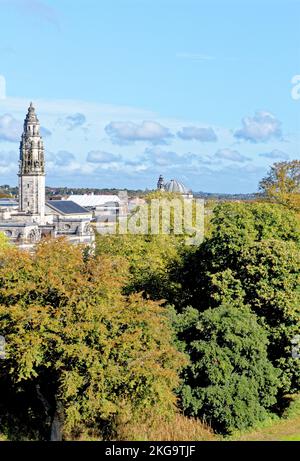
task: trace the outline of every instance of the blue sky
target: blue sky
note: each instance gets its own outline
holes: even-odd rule
[[[258,183],[275,161],[300,158],[300,99],[292,98],[292,78],[300,74],[300,0],[0,0],[0,177],[0,183],[17,184],[18,143],[25,114],[30,101],[34,102],[43,129],[47,163],[47,185],[54,185],[130,188],[154,188],[160,172],[166,179],[177,178],[195,191],[239,193],[256,191]]]

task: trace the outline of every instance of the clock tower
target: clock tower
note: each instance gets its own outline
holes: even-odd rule
[[[33,220],[43,225],[45,218],[45,166],[43,141],[40,132],[40,125],[33,106],[31,103],[24,121],[24,128],[21,140],[20,147],[19,185],[19,211],[32,216]]]

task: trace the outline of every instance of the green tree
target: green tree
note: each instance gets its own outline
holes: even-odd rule
[[[294,242],[298,247],[300,243],[300,236],[299,223],[295,213],[281,206],[262,203],[222,203],[215,207],[211,224],[212,228],[210,234],[195,252],[185,253],[182,271],[174,274],[177,282],[182,284],[182,302],[176,307],[180,308],[190,304],[201,310],[211,305],[210,287],[212,275],[229,269],[235,273],[239,271],[242,256],[246,248],[256,242],[275,239],[286,242]]]
[[[189,355],[191,363],[184,371],[184,383],[181,388],[181,397],[183,410],[187,414],[200,417],[211,425],[217,431],[223,433],[229,433],[237,429],[243,430],[265,419],[276,402],[276,397],[278,386],[278,373],[267,358],[267,346],[268,342],[266,331],[257,323],[257,318],[248,307],[241,305],[237,307],[222,305],[214,309],[208,309],[201,313],[194,309],[188,307],[177,319],[178,336]]]
[[[149,297],[153,300],[162,300],[166,299],[170,302],[175,300],[177,296],[181,296],[179,289],[179,285],[172,274],[180,268],[183,263],[183,257],[186,252],[192,251],[192,247],[187,247],[184,243],[184,239],[173,235],[137,235],[128,234],[124,235],[96,235],[96,251],[98,255],[109,255],[114,258],[122,257],[127,261],[129,269],[129,276],[124,288],[126,293],[143,292],[145,297]]]
[[[268,351],[272,363],[282,371],[282,392],[297,392],[300,388],[300,362],[291,355],[293,337],[300,333],[300,295],[299,284],[300,264],[299,223],[294,213],[281,206],[259,203],[257,204],[223,204],[216,207],[213,223],[212,235],[199,248],[194,254],[188,257],[181,275],[183,301],[180,307],[189,304],[201,311],[209,307],[217,307],[221,304],[228,303],[232,305],[247,304],[258,316],[270,336]]]
[[[149,297],[153,300],[165,300],[173,304],[178,302],[177,298],[181,297],[180,284],[175,281],[174,272],[179,273],[183,263],[185,255],[194,251],[194,246],[188,245],[186,239],[188,235],[184,226],[184,211],[183,207],[184,199],[180,194],[157,191],[145,195],[145,204],[137,207],[128,218],[129,220],[144,207],[145,214],[148,218],[148,226],[145,234],[134,234],[129,232],[125,234],[119,234],[117,229],[117,233],[108,235],[98,234],[96,238],[96,254],[101,255],[110,255],[114,257],[123,257],[128,261],[130,277],[125,288],[127,293],[138,292],[143,292],[145,297]],[[161,201],[158,213],[159,219],[159,228],[157,234],[151,234],[151,215],[153,211],[150,207],[151,200]],[[182,205],[176,211],[181,213],[180,217],[182,221],[181,233],[175,234],[174,229],[176,204]],[[175,207],[169,206],[170,213],[162,214],[164,203],[168,204],[174,200]],[[168,233],[163,231],[163,223],[169,225]],[[193,203],[192,213],[195,221],[195,203]]]

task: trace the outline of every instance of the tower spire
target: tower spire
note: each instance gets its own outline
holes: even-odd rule
[[[31,101],[24,123],[24,128],[21,140],[20,147],[20,170],[19,174],[30,173],[40,174],[44,174],[44,149],[43,142],[42,138],[40,134],[40,126],[39,121],[36,115],[32,102]]]
[[[45,171],[44,148],[43,141],[40,132],[40,124],[34,109],[32,102],[31,102],[24,121],[24,128],[20,144],[19,192],[19,210],[25,212],[36,215],[44,216],[45,200]]]
[[[160,175],[157,183],[157,189],[160,190],[164,190],[164,179],[162,175]]]

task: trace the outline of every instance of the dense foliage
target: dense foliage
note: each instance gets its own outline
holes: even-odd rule
[[[271,168],[268,174],[260,183],[260,190],[272,201],[282,204],[287,207],[299,212],[300,210],[300,160],[295,160],[275,163]]]
[[[191,363],[183,375],[180,395],[184,412],[209,419],[214,428],[224,432],[252,425],[262,420],[270,412],[281,408],[283,395],[300,391],[300,361],[291,354],[293,340],[300,332],[300,291],[299,284],[300,262],[300,242],[299,221],[295,213],[284,206],[260,202],[252,203],[223,203],[215,206],[206,239],[198,248],[187,247],[173,235],[165,236],[125,236],[99,237],[98,248],[100,252],[125,256],[130,263],[132,278],[131,291],[142,290],[150,297],[158,296],[174,307],[173,321],[176,328],[185,319],[184,328],[177,332],[180,339],[179,347],[188,353]],[[225,329],[229,318],[232,322],[231,337],[234,358],[226,355],[224,338],[217,341],[204,329],[201,336],[198,326],[203,322],[211,322],[211,332]],[[224,364],[241,359],[246,349],[253,350],[259,344],[260,363],[247,360],[243,373],[235,373]],[[225,366],[223,382],[215,380],[216,365],[209,362],[217,349],[224,359],[221,366]],[[245,350],[237,348],[242,336]],[[248,337],[253,339],[253,345],[247,341]],[[260,380],[264,374],[267,381]],[[239,322],[243,328],[239,330]]]
[[[130,430],[137,434],[143,426],[147,434],[157,433],[158,427],[170,428],[175,420],[181,425],[181,435],[194,428],[195,418],[210,424],[214,430],[224,433],[247,429],[275,414],[280,415],[291,395],[300,392],[300,360],[292,352],[295,339],[300,336],[300,233],[297,211],[299,164],[295,162],[275,164],[270,174],[261,184],[267,202],[238,203],[218,203],[206,209],[204,242],[194,246],[186,245],[186,234],[176,235],[171,222],[170,233],[110,235],[96,235],[95,255],[62,240],[44,241],[32,255],[8,246],[7,240],[0,236],[0,330],[6,341],[6,358],[0,364],[0,422],[10,438],[47,438],[61,427],[64,438],[72,438],[91,428],[101,437],[130,437]],[[173,194],[150,193],[147,200],[161,198],[173,200]]]
[[[299,277],[300,271],[300,253],[298,220],[295,215],[282,207],[261,203],[255,204],[223,204],[216,207],[212,222],[213,230],[211,238],[207,239],[191,257],[187,258],[182,278],[183,305],[191,305],[201,311],[209,307],[216,307],[223,303],[234,305],[249,305],[270,336],[270,344],[268,350],[268,356],[272,363],[282,371],[281,378],[282,392],[297,392],[300,388],[300,362],[291,356],[291,341],[299,333],[300,305]]]
[[[36,431],[38,437],[49,437],[51,424],[62,425],[65,437],[85,427],[98,428],[110,433],[119,419],[128,420],[141,417],[154,410],[159,414],[171,414],[176,401],[173,390],[178,384],[178,370],[187,360],[174,348],[172,332],[165,312],[157,303],[147,301],[136,294],[126,296],[120,291],[126,277],[126,265],[123,260],[90,257],[86,260],[81,249],[59,240],[42,243],[33,256],[12,248],[2,252],[0,274],[0,329],[6,340],[6,359],[2,361],[0,375],[0,401],[2,421],[11,433],[13,425],[27,426]]]
[[[191,308],[187,308],[177,319],[177,329],[184,348],[189,354],[192,363],[184,371],[184,382],[181,389],[182,405],[186,415],[200,416],[217,430],[223,433],[229,432],[234,429],[245,429],[267,417],[267,409],[271,408],[276,402],[276,396],[279,383],[277,370],[272,366],[267,356],[267,333],[258,323],[256,317],[247,307],[239,306],[222,305],[214,309],[208,309],[201,313]]]

